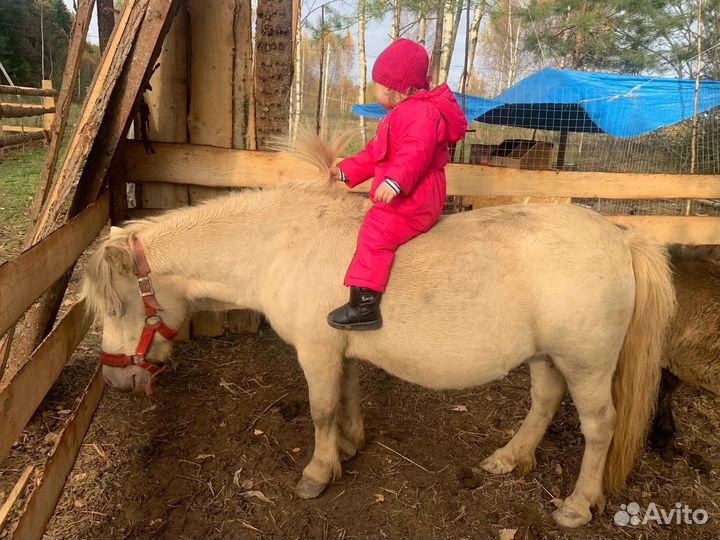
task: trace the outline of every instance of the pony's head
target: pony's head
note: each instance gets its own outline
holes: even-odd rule
[[[110,234],[90,257],[83,283],[83,295],[87,307],[103,325],[102,348],[103,376],[109,385],[122,391],[149,392],[154,378],[169,361],[175,329],[183,322],[186,312],[186,303],[171,274],[163,274],[160,268],[150,269],[147,265],[142,244],[138,238],[143,222],[138,222],[122,229],[113,227]],[[149,277],[148,270],[156,270]]]

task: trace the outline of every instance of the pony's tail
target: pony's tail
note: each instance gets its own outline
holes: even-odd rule
[[[270,144],[271,149],[277,150],[289,153],[295,157],[318,167],[322,177],[330,182],[329,168],[336,162],[343,152],[351,139],[358,133],[358,129],[351,129],[329,133],[323,129],[319,134],[309,127],[299,127],[293,142],[289,143],[285,140],[275,139]]]
[[[625,235],[631,251],[636,287],[634,312],[619,357],[612,388],[617,417],[614,435],[608,454],[605,470],[605,485],[610,493],[618,493],[624,485],[637,457],[644,447],[650,422],[653,416],[659,387],[662,349],[665,332],[675,308],[675,297],[671,271],[666,249],[644,232],[634,229],[625,229]]]

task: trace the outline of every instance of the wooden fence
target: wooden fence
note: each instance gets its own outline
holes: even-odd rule
[[[43,98],[41,104],[0,102],[0,148],[7,147],[39,140],[47,140],[54,120],[56,91],[52,87],[52,81],[43,79],[41,88],[24,87],[0,85],[0,99],[5,96],[14,95],[18,100],[26,96]],[[42,116],[42,127],[25,125],[23,119]],[[9,118],[22,119],[21,124],[8,124],[2,121]]]
[[[495,197],[510,196],[514,197],[563,198],[571,197],[621,199],[720,199],[720,177],[709,175],[685,175],[575,172],[520,169],[461,164],[451,164],[447,166],[448,195]],[[230,149],[188,144],[153,143],[154,154],[148,155],[141,143],[131,142],[126,147],[128,181],[144,185],[190,185],[217,189],[219,194],[223,189],[243,187],[269,188],[302,175],[314,175],[317,171],[313,167],[290,156],[273,153]],[[698,244],[720,244],[720,217],[676,216],[646,216],[620,215],[607,217],[612,221],[643,228],[665,243]],[[160,210],[145,208],[133,214],[136,218],[154,213]],[[369,186],[364,185],[357,190],[367,190]]]

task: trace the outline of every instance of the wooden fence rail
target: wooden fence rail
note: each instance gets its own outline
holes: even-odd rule
[[[447,168],[448,195],[475,196],[568,197],[620,199],[720,199],[720,176],[655,174],[603,173],[527,170],[477,165],[449,164]],[[167,143],[152,143],[156,154],[148,155],[141,143],[128,141],[126,153],[127,157],[128,181],[150,185],[161,183],[168,185],[185,184],[219,188],[238,187],[270,188],[292,179],[317,177],[317,169],[310,165],[291,156],[277,153],[237,150],[198,145]],[[700,244],[720,244],[720,217],[674,216],[607,216],[612,221],[638,227],[648,231],[661,241],[667,243]],[[158,213],[148,208],[131,213],[132,218]],[[355,191],[368,191],[367,183],[358,187]]]
[[[7,261],[0,266],[0,335],[16,322],[36,299],[71,267],[80,255],[97,236],[107,222],[109,215],[109,196],[106,192],[101,199],[65,225],[56,230],[41,242],[36,244],[13,260]]]
[[[42,88],[34,88],[0,85],[0,95],[31,96],[41,97],[42,104],[16,103],[0,102],[0,148],[22,144],[44,139],[48,140],[50,131],[53,123],[56,110],[55,103],[55,97],[57,93],[52,87],[52,82],[48,80],[42,80]],[[42,127],[19,125],[3,125],[1,121],[5,118],[28,118],[42,116]],[[5,135],[3,131],[20,132],[19,134]]]
[[[49,97],[57,95],[57,91],[51,88],[43,88],[25,87],[4,85],[0,85],[0,94],[17,95],[30,96]]]

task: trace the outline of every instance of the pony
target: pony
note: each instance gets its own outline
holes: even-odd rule
[[[672,410],[672,395],[682,383],[707,391],[716,396],[720,396],[720,246],[692,246],[672,245],[669,250],[677,301],[677,308],[668,328],[663,349],[662,374],[656,413],[650,435],[650,444],[660,451],[667,460],[680,453],[680,449],[676,446],[675,425]]]
[[[480,385],[502,377],[521,364],[530,366],[532,406],[512,439],[481,462],[481,467],[494,475],[535,466],[535,451],[568,389],[579,414],[585,446],[575,489],[552,514],[560,526],[579,527],[592,520],[591,508],[604,509],[606,488],[613,494],[623,487],[646,438],[659,383],[661,345],[675,302],[666,250],[646,233],[614,225],[590,210],[570,205],[520,205],[488,208],[444,217],[429,231],[399,248],[383,303],[384,327],[374,332],[345,332],[328,327],[325,315],[347,295],[341,279],[353,252],[358,228],[371,202],[330,181],[329,166],[339,157],[342,145],[319,137],[305,137],[295,154],[319,166],[321,179],[310,175],[272,189],[243,191],[112,229],[88,261],[82,292],[88,306],[103,322],[104,380],[117,389],[142,391],[170,359],[173,330],[195,309],[252,309],[262,312],[279,336],[295,348],[308,385],[310,407],[314,426],[314,452],[295,489],[300,498],[314,498],[342,474],[341,458],[352,458],[364,444],[364,427],[360,407],[357,359],[368,361],[405,380],[434,389],[457,389]]]

